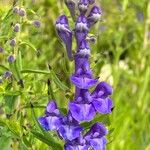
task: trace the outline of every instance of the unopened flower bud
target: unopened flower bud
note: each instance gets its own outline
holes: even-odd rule
[[[15,38],[10,41],[10,46],[15,47],[16,43],[16,39]]]
[[[1,46],[0,48],[0,53],[3,53],[4,51],[4,50]]]
[[[8,58],[8,62],[11,63],[13,63],[16,59],[14,55],[10,55]]]
[[[94,4],[95,2],[95,0],[89,0],[89,4]]]
[[[15,24],[14,28],[14,32],[19,32],[20,30],[20,24],[18,23],[16,24]]]
[[[88,17],[88,23],[89,27],[90,27],[96,23],[98,21],[99,21],[102,15],[102,12],[101,8],[100,8],[96,6],[94,6],[91,11]]]
[[[19,11],[19,15],[22,17],[26,16],[26,10],[24,8],[20,8]]]
[[[4,78],[7,79],[5,78],[10,78],[12,76],[12,72],[8,71],[6,71],[3,75]]]
[[[65,0],[66,5],[69,10],[71,15],[73,19],[75,19],[76,9],[75,10],[76,6],[76,3],[72,0]]]
[[[36,28],[40,28],[41,26],[41,22],[39,20],[35,20],[34,19],[33,24]]]
[[[89,5],[89,1],[87,0],[80,0],[78,4],[78,7],[80,11],[81,12],[85,13],[87,10]]]
[[[19,12],[19,6],[18,8],[17,6],[13,8],[13,13],[14,13],[18,14]]]

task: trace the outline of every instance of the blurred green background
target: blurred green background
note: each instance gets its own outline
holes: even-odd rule
[[[62,0],[28,0],[24,1],[0,0],[0,47],[3,47],[5,51],[0,54],[0,79],[2,83],[0,83],[0,149],[3,150],[11,149],[16,150],[33,149],[46,150],[51,149],[48,143],[54,144],[51,141],[57,141],[63,143],[55,137],[55,133],[49,133],[47,136],[49,140],[43,138],[40,134],[40,128],[36,121],[36,117],[44,115],[44,109],[49,99],[55,98],[59,106],[64,110],[67,106],[68,102],[73,99],[74,88],[69,81],[69,77],[73,72],[74,66],[73,62],[69,62],[66,56],[64,47],[61,42],[57,37],[54,24],[57,17],[61,14],[65,13],[68,17],[70,22],[70,26],[73,27],[73,22],[67,9]],[[90,61],[93,72],[95,77],[99,76],[101,81],[105,80],[113,86],[114,92],[112,97],[114,104],[114,108],[113,113],[107,116],[97,116],[98,120],[104,122],[107,126],[110,132],[107,138],[108,139],[107,150],[150,150],[150,0],[97,0],[97,4],[101,6],[103,13],[102,20],[95,26],[91,29],[91,34],[97,38],[96,44],[91,44],[92,54]],[[13,4],[26,9],[27,16],[22,18],[12,12]],[[11,54],[15,54],[16,62],[14,66],[7,62],[7,57]],[[4,80],[3,75],[6,70],[13,71],[13,78]],[[14,24],[19,22],[21,25],[21,32],[17,34],[13,32],[13,28]],[[10,39],[16,37],[17,43],[15,49],[9,45]],[[41,20],[41,28],[36,28],[33,24],[34,20]],[[24,89],[21,83],[22,79],[24,84]]]

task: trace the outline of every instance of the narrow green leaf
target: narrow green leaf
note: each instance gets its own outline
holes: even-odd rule
[[[60,144],[59,144],[55,142],[54,142],[53,138],[47,138],[42,134],[36,131],[31,131],[32,134],[39,140],[43,142],[51,147],[52,147],[53,150],[63,150]]]
[[[27,45],[28,46],[36,52],[37,52],[37,50],[35,46],[29,42],[23,41],[25,42],[22,42],[18,45]]]
[[[69,88],[60,81],[60,80],[52,69],[50,69],[51,77],[55,83],[60,89],[64,91],[69,90]]]
[[[37,73],[42,74],[50,74],[50,72],[46,71],[38,70],[26,69],[22,70],[21,69],[21,73],[36,73],[39,74]]]

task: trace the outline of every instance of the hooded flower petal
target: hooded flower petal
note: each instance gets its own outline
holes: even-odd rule
[[[97,122],[98,123],[95,123],[87,133],[85,136],[85,138],[88,142],[90,139],[96,138],[100,138],[108,134],[108,131],[105,126],[101,123]]]
[[[92,120],[94,117],[96,113],[95,110],[91,104],[84,104],[70,103],[69,105],[69,109],[73,117],[74,118],[78,121],[80,122],[83,121],[88,121],[88,122]]]
[[[108,83],[104,82],[100,82],[96,87],[93,93],[92,94],[93,97],[96,98],[105,98],[112,94],[113,90],[112,88]]]
[[[79,137],[80,134],[83,129],[83,128],[78,125],[73,125],[65,124],[67,125],[62,125],[59,129],[58,131],[60,136],[65,140],[67,140],[71,141],[78,137]]]
[[[89,146],[85,145],[84,146],[80,145],[77,145],[65,144],[65,150],[88,150]]]
[[[49,130],[57,130],[61,125],[61,119],[59,117],[55,116],[50,116],[46,117],[40,117],[38,120],[41,125],[44,129],[48,131]]]
[[[85,77],[79,77],[71,76],[70,78],[71,82],[79,88],[82,89],[88,89],[93,86],[98,82],[98,79],[93,79]]]
[[[107,142],[105,138],[103,137],[101,138],[99,138],[91,139],[90,142],[91,147],[95,150],[106,150],[106,144]]]
[[[109,98],[104,99],[98,98],[99,99],[94,99],[92,102],[94,106],[94,107],[96,110],[97,111],[102,114],[106,114],[111,113],[111,110],[113,106],[112,100]]]

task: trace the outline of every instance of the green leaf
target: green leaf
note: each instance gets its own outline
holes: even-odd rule
[[[25,42],[22,42],[18,45],[27,45],[28,46],[36,52],[37,52],[37,50],[35,46],[29,42],[23,41]]]
[[[0,149],[3,150],[9,149],[11,140],[9,137],[3,136],[1,137],[0,138]]]
[[[60,89],[64,91],[69,90],[69,88],[61,82],[59,78],[57,76],[55,72],[51,69],[50,68],[51,77],[55,83]]]
[[[28,69],[21,70],[21,73],[31,73],[44,74],[49,74],[51,73],[47,71],[37,70],[29,69]]]
[[[59,144],[55,142],[54,141],[52,137],[51,138],[47,138],[42,134],[36,131],[31,131],[31,132],[34,136],[35,137],[42,142],[43,142],[48,145],[54,150],[63,150],[63,149],[60,144]]]

